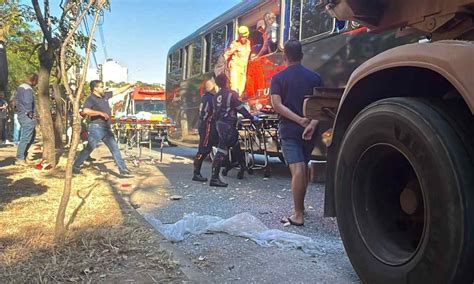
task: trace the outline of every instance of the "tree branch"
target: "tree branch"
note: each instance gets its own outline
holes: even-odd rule
[[[52,44],[53,43],[53,39],[51,33],[48,29],[47,25],[43,16],[39,5],[38,0],[32,0],[33,8],[34,6],[35,13],[41,29],[44,35],[44,36],[48,42],[48,43]]]
[[[63,42],[61,48],[60,54],[60,58],[63,59],[65,58],[65,54],[67,47],[72,39],[74,35],[84,18],[87,14],[96,1],[97,0],[90,0],[86,8],[81,12],[80,16],[76,18],[76,22],[73,25],[69,32],[69,33],[66,38]],[[72,92],[68,84],[67,85],[68,79],[67,73],[66,71],[65,60],[60,60],[61,64],[61,72],[65,83],[64,85],[67,91],[68,95],[72,100],[71,96]],[[102,9],[102,5],[100,5],[98,10]],[[91,42],[91,38],[90,37],[88,44],[89,47],[89,42]],[[86,62],[88,63],[88,58],[86,58]],[[87,67],[84,69],[87,70]],[[76,94],[80,94],[79,92]],[[92,36],[92,31],[91,34]],[[86,53],[87,55],[87,50]]]

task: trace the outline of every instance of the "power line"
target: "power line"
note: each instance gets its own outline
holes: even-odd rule
[[[84,25],[86,33],[90,39],[91,35],[91,34],[88,23],[87,22],[87,17],[84,17],[83,25]],[[91,50],[93,58],[96,68],[98,68],[98,64],[97,59],[95,53],[95,51],[93,50]]]
[[[104,55],[104,56],[107,60],[108,57],[106,48],[105,39],[104,37],[102,25],[103,24],[102,22],[99,26],[99,32],[102,44]]]

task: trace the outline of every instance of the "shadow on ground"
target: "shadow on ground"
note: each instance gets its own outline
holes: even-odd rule
[[[13,179],[9,178],[5,172],[0,171],[0,211],[2,211],[6,205],[15,200],[24,197],[28,197],[41,195],[47,191],[47,187],[42,185],[36,184],[33,178],[23,178],[19,180],[13,181]]]

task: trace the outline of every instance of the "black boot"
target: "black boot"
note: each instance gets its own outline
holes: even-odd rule
[[[221,181],[219,175],[220,169],[221,168],[217,166],[213,166],[212,171],[212,176],[210,182],[210,186],[221,187],[227,187],[228,185],[228,184]]]
[[[227,176],[228,172],[232,169],[232,166],[229,164],[227,164],[222,171],[222,175],[225,176]]]
[[[199,159],[195,158],[194,161],[194,166],[193,177],[192,179],[193,181],[206,182],[208,179],[202,176],[201,173],[200,173],[203,161],[203,159]]]
[[[239,172],[237,174],[237,179],[243,179],[244,175],[244,173],[247,168],[244,163],[241,163],[239,168]]]

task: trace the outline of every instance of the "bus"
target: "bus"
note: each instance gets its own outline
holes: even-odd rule
[[[364,62],[379,53],[399,45],[419,41],[419,36],[405,32],[393,31],[380,34],[372,33],[356,21],[339,21],[327,14],[318,7],[319,0],[249,0],[243,1],[203,26],[171,47],[167,55],[166,86],[167,113],[176,125],[169,130],[168,139],[178,145],[198,146],[199,138],[197,128],[200,102],[206,80],[212,79],[214,67],[220,57],[232,41],[236,40],[238,27],[244,25],[250,29],[251,54],[248,62],[245,88],[241,95],[242,101],[246,102],[251,113],[272,113],[270,98],[270,81],[272,76],[286,67],[283,58],[283,46],[288,39],[295,38],[302,42],[304,55],[302,64],[320,74],[326,88],[341,89],[346,85],[352,71]],[[323,134],[332,126],[332,122],[326,121],[318,125],[318,138],[312,159],[324,161],[326,153]],[[266,53],[258,54],[263,42],[263,34],[257,30],[261,22],[272,25],[272,45]],[[273,135],[267,143],[267,155],[282,157],[277,135]],[[270,24],[268,18],[273,19]]]

